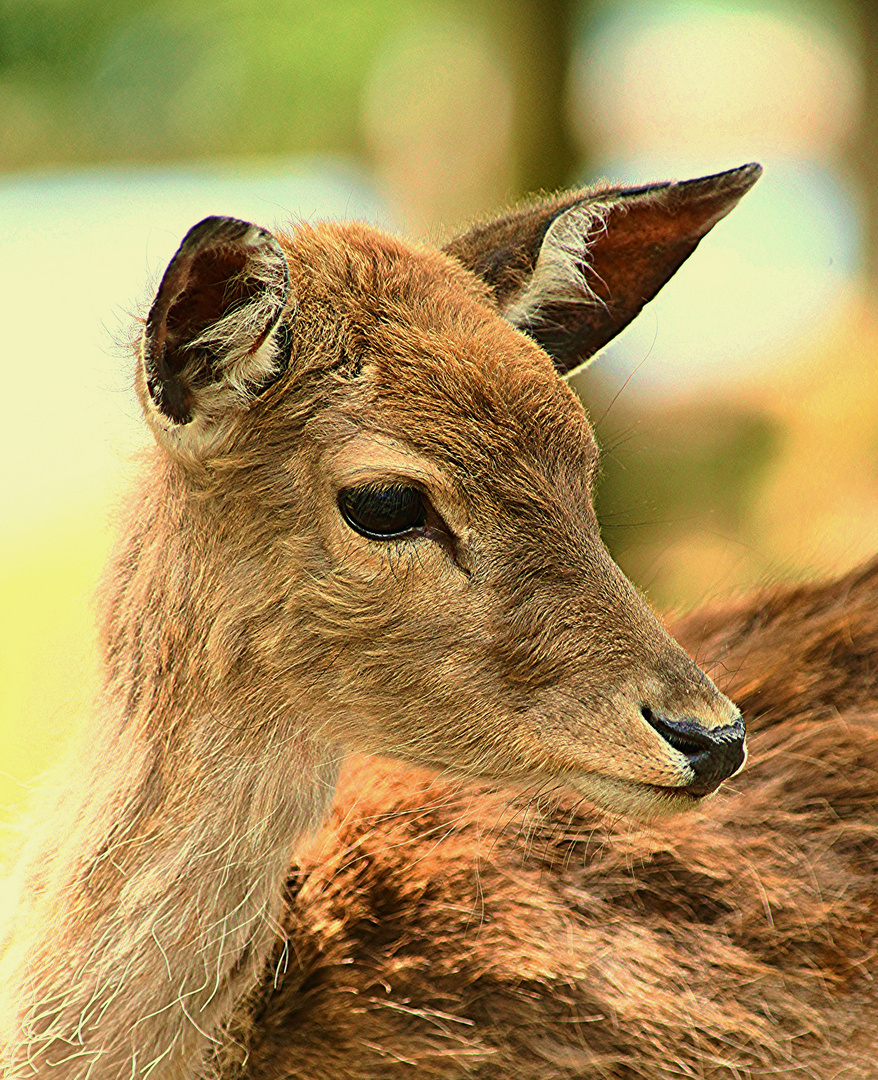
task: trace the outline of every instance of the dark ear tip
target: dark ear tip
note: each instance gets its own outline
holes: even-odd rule
[[[705,193],[726,195],[732,198],[740,198],[753,186],[763,173],[763,167],[758,163],[752,162],[737,168],[682,182],[676,185],[678,189],[685,190],[688,194]]]
[[[737,173],[743,178],[748,178],[750,183],[754,183],[763,174],[763,168],[760,163],[752,162],[730,171],[731,174]]]
[[[178,254],[185,252],[193,252],[205,247],[244,243],[252,247],[266,245],[280,248],[273,235],[262,227],[240,219],[220,216],[208,216],[188,230],[179,247]]]
[[[157,318],[163,317],[178,293],[185,287],[190,269],[197,258],[207,251],[227,248],[250,249],[270,252],[287,274],[286,261],[282,248],[272,233],[262,227],[240,219],[220,216],[210,216],[203,219],[188,230],[166,269],[147,319],[147,329],[153,329]]]

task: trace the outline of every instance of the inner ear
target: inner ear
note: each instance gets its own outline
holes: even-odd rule
[[[602,188],[556,196],[474,229],[446,245],[445,249],[490,286],[500,312],[517,327],[530,335],[550,354],[559,373],[566,374],[585,362],[622,330],[656,294],[694,250],[706,233],[737,204],[762,173],[761,167],[753,164],[723,173],[679,183],[664,183],[630,189]]]
[[[214,420],[220,411],[258,396],[283,374],[289,361],[291,338],[288,322],[289,272],[285,254],[275,238],[264,228],[237,219],[209,217],[190,230],[168,266],[146,321],[143,351],[145,382],[151,401],[166,421],[182,426],[197,416]]]

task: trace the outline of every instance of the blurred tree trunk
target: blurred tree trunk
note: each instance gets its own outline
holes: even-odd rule
[[[878,304],[878,3],[874,0],[842,0],[841,6],[853,34],[853,47],[859,54],[863,80],[862,116],[846,158],[854,171],[862,195],[862,219],[863,269],[868,297]]]
[[[582,171],[583,153],[573,139],[569,122],[568,83],[577,30],[587,16],[591,4],[572,0],[498,0],[492,5],[499,30],[506,42],[512,70],[515,110],[514,150],[516,155],[516,191],[509,194],[519,196],[541,190],[551,190],[570,185]]]
[[[864,268],[871,300],[878,302],[878,5],[872,0],[861,0],[858,13],[858,27],[864,78],[863,115],[855,157],[864,194]]]

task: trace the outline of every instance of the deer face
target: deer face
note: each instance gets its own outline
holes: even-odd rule
[[[409,245],[360,225],[327,225],[281,237],[230,219],[210,219],[193,229],[170,264],[147,322],[138,386],[147,417],[188,501],[184,519],[195,523],[208,511],[225,538],[209,571],[216,583],[211,635],[222,643],[222,666],[268,685],[275,710],[305,711],[326,737],[350,749],[390,754],[417,763],[505,783],[566,783],[611,810],[646,816],[695,805],[744,764],[744,726],[736,709],[668,636],[602,545],[591,501],[598,451],[585,413],[559,375],[581,364],[627,323],[759,175],[751,168],[687,184],[573,195],[544,203],[474,230],[437,253]]]

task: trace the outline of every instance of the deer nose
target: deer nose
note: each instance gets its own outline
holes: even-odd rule
[[[745,761],[745,724],[740,716],[732,723],[721,727],[709,729],[692,719],[671,719],[656,713],[647,706],[642,706],[641,711],[644,719],[669,745],[684,755],[694,775],[694,780],[683,789],[691,794],[700,797],[715,791],[723,781],[736,773]]]

